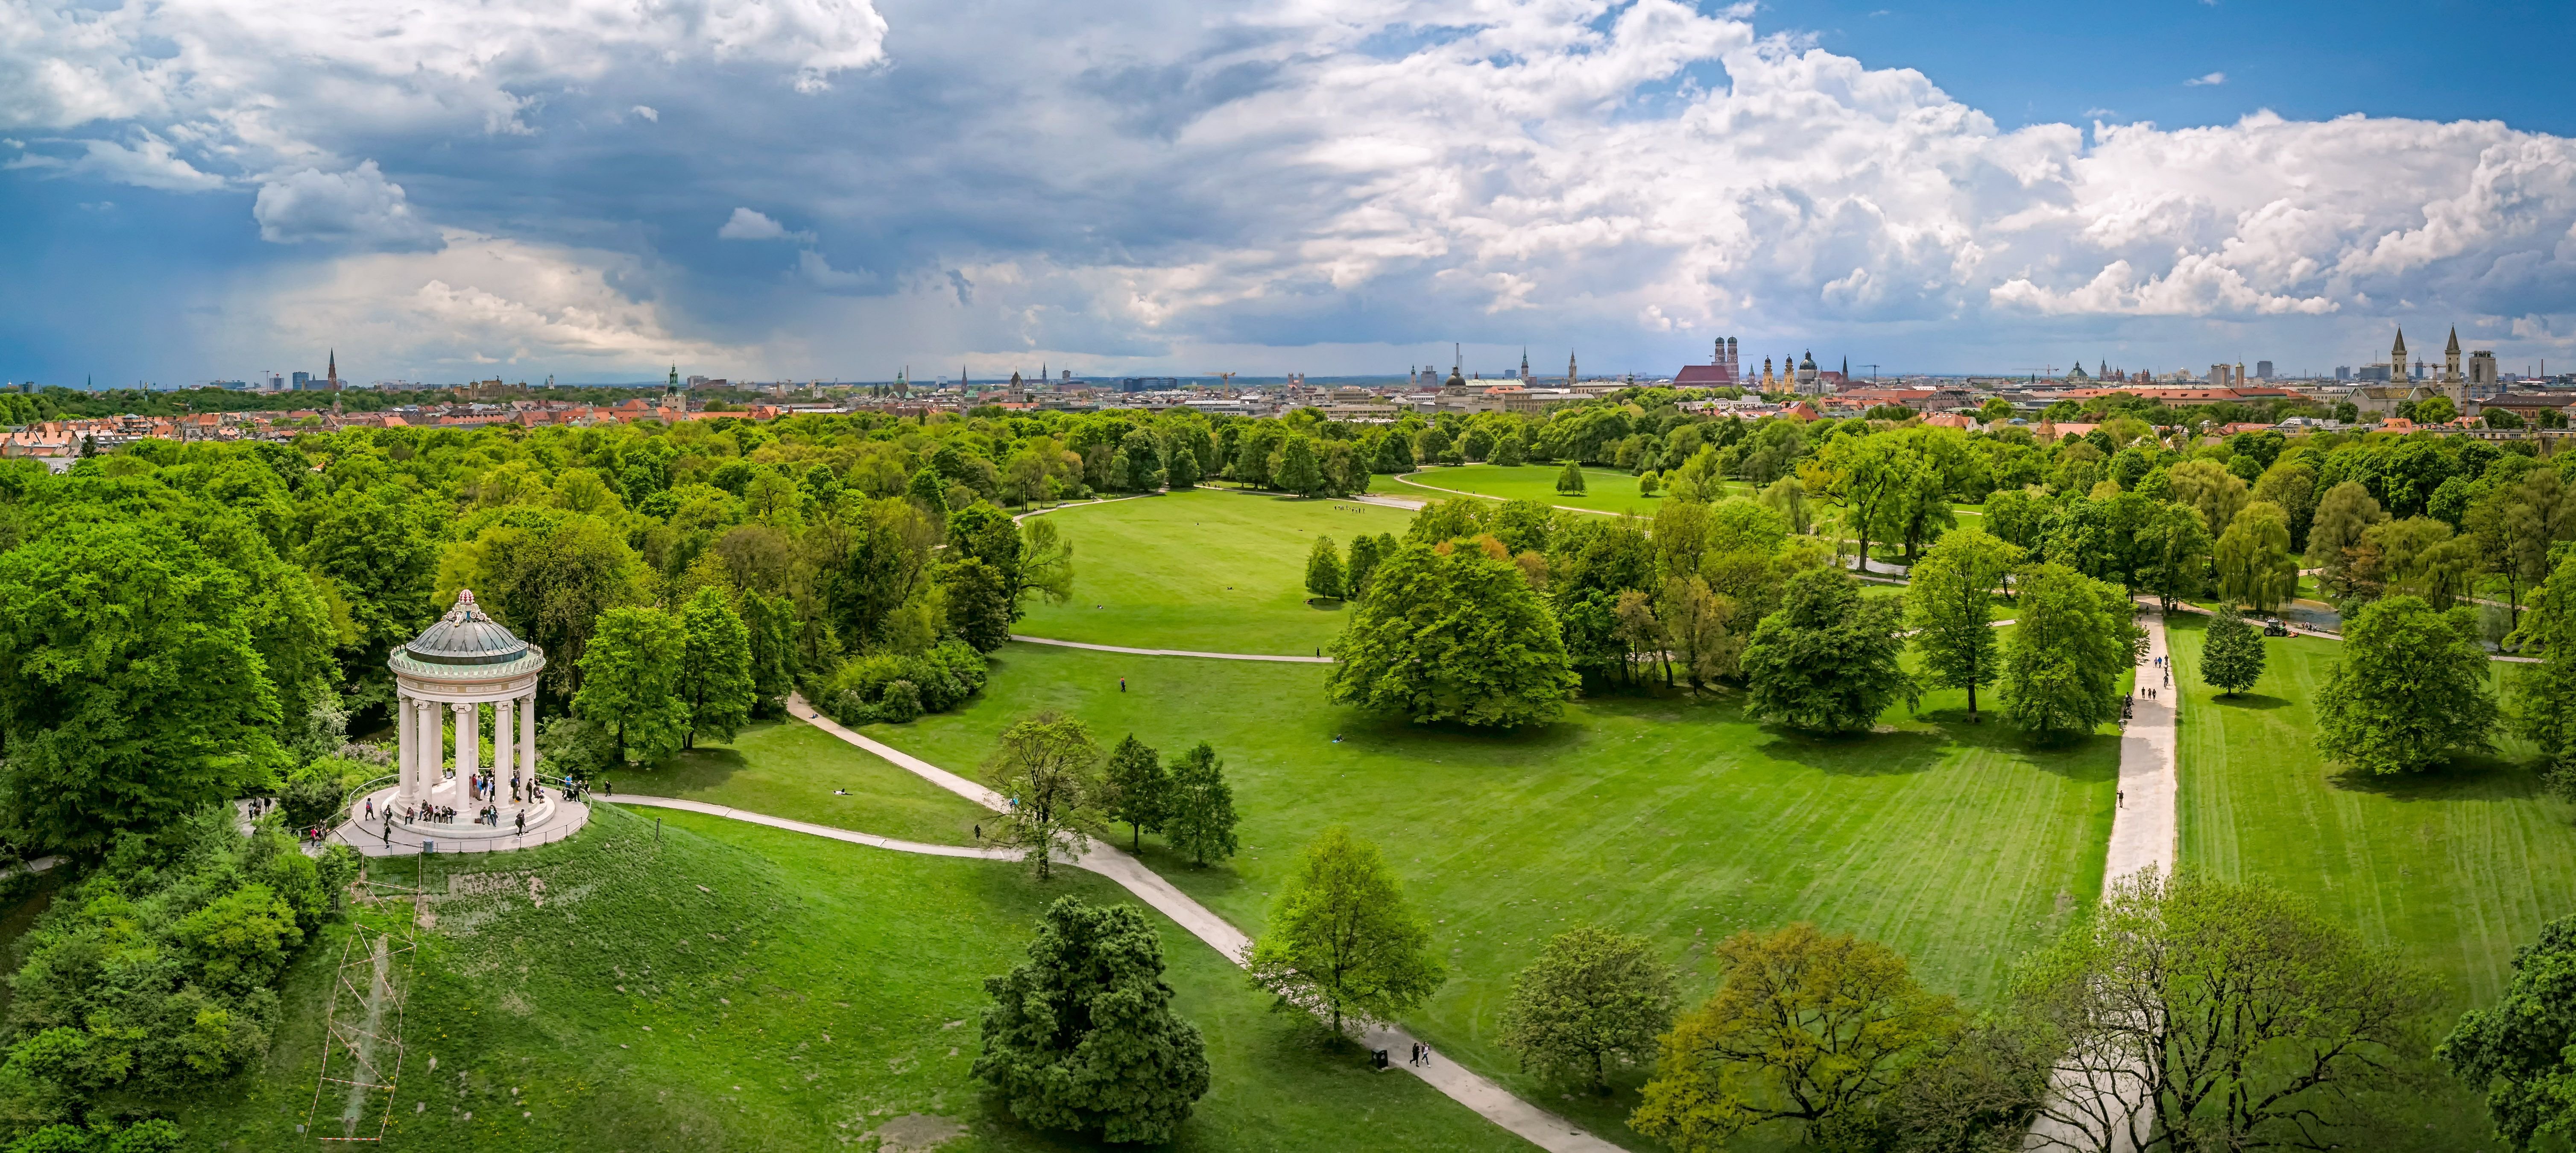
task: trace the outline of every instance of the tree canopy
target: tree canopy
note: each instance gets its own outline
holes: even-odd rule
[[[1174,1013],[1159,935],[1134,906],[1095,907],[1065,896],[1046,908],[1023,963],[984,984],[994,1003],[983,1015],[983,1052],[973,1061],[973,1074],[998,1090],[1015,1116],[1035,1127],[1077,1131],[1113,1143],[1170,1141],[1211,1083],[1200,1030]]]
[[[1751,711],[1764,718],[1811,731],[1831,733],[1867,730],[1889,706],[1901,699],[1911,705],[1920,695],[1914,680],[1901,666],[1903,597],[1862,598],[1853,579],[1838,570],[1814,570],[1789,579],[1781,608],[1759,622],[1742,657]]]
[[[1576,686],[1553,615],[1500,546],[1407,544],[1380,561],[1345,633],[1331,646],[1336,662],[1326,680],[1329,700],[1402,715],[1418,723],[1449,721],[1480,727],[1505,727],[1554,721]]]

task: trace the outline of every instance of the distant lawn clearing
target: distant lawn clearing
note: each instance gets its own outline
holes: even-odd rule
[[[610,774],[620,792],[685,798],[924,843],[970,844],[976,825],[993,820],[988,811],[809,724],[792,719],[753,724],[728,744],[702,740],[697,749],[673,754],[646,771],[622,770]]]
[[[439,902],[440,926],[422,951],[405,1030],[409,1050],[387,1143],[394,1148],[455,1150],[796,1151],[852,1147],[885,1122],[913,1113],[948,1118],[966,1130],[947,1150],[1008,1153],[1106,1148],[1065,1135],[1028,1131],[970,1077],[985,996],[980,981],[1020,961],[1034,916],[1060,895],[1137,905],[1111,882],[1074,870],[1042,887],[1008,864],[900,854],[685,812],[604,809],[595,825],[573,841],[531,852],[430,860],[436,893],[452,872],[541,873],[551,900],[532,906],[521,876],[507,877],[514,896]],[[1356,1054],[1323,1052],[1299,1039],[1231,964],[1148,908],[1161,934],[1178,1009],[1206,1033],[1213,1086],[1172,1148],[1185,1150],[1524,1149],[1528,1146],[1412,1077],[1374,1074]],[[337,930],[292,975],[276,1045],[233,1096],[180,1117],[196,1148],[273,1151],[312,1142],[294,1132],[314,1098],[321,984],[338,952]],[[376,861],[373,876],[410,881],[415,860]],[[338,1091],[325,1095],[326,1132],[337,1135]],[[406,908],[379,906],[360,915],[385,919]]]
[[[1073,545],[1073,597],[1063,605],[1035,601],[1013,631],[1027,635],[1130,647],[1308,656],[1342,632],[1348,614],[1342,602],[1309,603],[1304,587],[1305,561],[1317,534],[1331,537],[1345,553],[1352,537],[1363,533],[1404,535],[1413,515],[1405,510],[1348,501],[1200,489],[1088,506],[1074,506],[1044,514]]]
[[[2186,698],[2180,733],[2181,864],[2231,877],[2264,880],[2301,895],[2374,942],[2393,945],[2448,979],[2452,1013],[2496,999],[2509,980],[2513,949],[2534,939],[2542,923],[2576,911],[2576,810],[2543,792],[2535,773],[2520,765],[2488,758],[2404,780],[2345,778],[2315,751],[2313,701],[2343,646],[2338,642],[2306,637],[2264,640],[2269,656],[2265,677],[2245,695],[2222,699],[2198,681],[2204,618],[2178,614],[2168,619],[2175,678]],[[2424,1105],[2427,1148],[2484,1149],[2492,1147],[2486,1112],[2476,1096],[2445,1080]]]
[[[1396,477],[1380,491],[1392,495],[1446,500],[1455,494],[1451,490],[1502,500],[1519,499],[1607,513],[1629,513],[1650,519],[1665,497],[1646,498],[1639,494],[1639,478],[1625,471],[1587,467],[1582,470],[1588,490],[1585,494],[1559,494],[1554,486],[1563,469],[1562,465],[1530,465],[1505,467],[1483,464],[1432,468]],[[1743,485],[1729,484],[1730,493],[1742,491]]]
[[[993,683],[961,712],[866,731],[869,735],[973,777],[1003,726],[1045,708],[1087,719],[1105,745],[1132,731],[1170,756],[1203,738],[1217,745],[1235,787],[1245,853],[1229,866],[1197,871],[1146,838],[1147,862],[1248,932],[1260,930],[1269,897],[1295,852],[1325,826],[1341,823],[1384,848],[1428,918],[1454,978],[1417,1022],[1444,1052],[1606,1135],[1650,1148],[1623,1127],[1633,1091],[1608,1102],[1563,1099],[1527,1078],[1491,1041],[1508,983],[1551,934],[1586,920],[1650,936],[1686,971],[1688,996],[1705,996],[1714,981],[1708,947],[1731,932],[1803,920],[1888,941],[1906,952],[1932,987],[1978,998],[1999,990],[2010,965],[2098,893],[2113,798],[2117,742],[2098,736],[2062,749],[2032,749],[1996,718],[1968,725],[1958,693],[1933,693],[1918,720],[1897,707],[1884,721],[1898,729],[1858,740],[1814,741],[1747,722],[1731,693],[1709,703],[1618,696],[1584,701],[1549,730],[1499,737],[1417,727],[1322,703],[1322,667],[1146,657],[1012,644],[997,654]]]

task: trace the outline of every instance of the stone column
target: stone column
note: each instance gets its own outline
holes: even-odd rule
[[[520,697],[519,718],[521,729],[520,755],[523,779],[535,781],[538,765],[537,728],[536,720],[537,694],[532,688]]]
[[[515,761],[513,744],[516,728],[513,722],[512,709],[514,698],[504,698],[493,702],[494,714],[494,770],[497,780],[496,795],[506,796],[508,774]]]
[[[411,720],[419,732],[416,747],[418,758],[414,766],[412,800],[425,801],[441,780],[444,761],[444,736],[438,703],[415,697]]]
[[[461,796],[470,796],[463,791],[479,767],[479,718],[476,703],[462,702],[454,705],[456,756],[456,770]],[[475,807],[469,798],[458,806],[470,810]]]
[[[417,759],[417,734],[412,715],[414,707],[412,699],[398,690],[397,701],[393,711],[393,717],[398,737],[397,769],[398,783],[395,795],[399,797],[410,797],[415,776]]]

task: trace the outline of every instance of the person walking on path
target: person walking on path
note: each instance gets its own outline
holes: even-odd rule
[[[1123,676],[1119,678],[1119,686],[1120,692],[1125,693],[1127,690],[1127,679]]]

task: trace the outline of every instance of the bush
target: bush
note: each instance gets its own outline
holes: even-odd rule
[[[154,835],[124,834],[112,843],[107,861],[61,895],[27,934],[5,1026],[6,1075],[0,1075],[0,1114],[28,1125],[83,1116],[102,1098],[167,1098],[220,1083],[267,1053],[280,1011],[276,986],[284,970],[333,913],[337,896],[355,870],[354,854],[340,846],[319,859],[303,856],[292,839],[270,827],[241,835],[227,807],[199,810]],[[175,1147],[175,1130],[151,1121],[114,1134],[91,1134],[66,1149],[153,1150]]]
[[[920,717],[923,711],[920,693],[912,681],[896,680],[887,684],[876,707],[880,718],[887,723],[907,723]]]
[[[985,657],[961,640],[951,639],[922,654],[911,656],[883,653],[861,657],[845,663],[822,687],[817,697],[824,712],[843,725],[907,722],[925,714],[949,711],[981,691],[989,675]]]
[[[366,762],[333,756],[313,761],[289,773],[281,785],[279,810],[287,828],[302,828],[328,822],[348,792],[383,773],[379,768]]]

